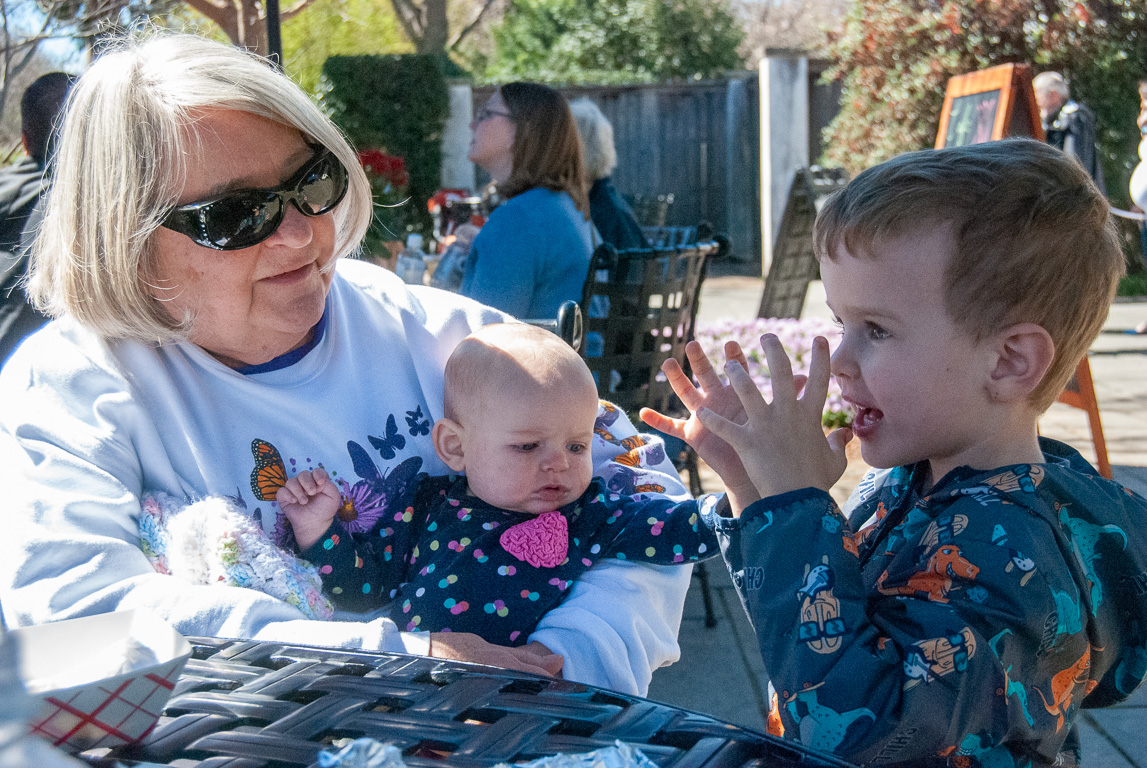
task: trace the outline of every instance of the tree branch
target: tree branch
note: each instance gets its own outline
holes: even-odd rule
[[[455,38],[448,43],[448,49],[453,50],[464,40],[466,36],[479,26],[487,12],[497,4],[500,0],[485,0],[472,20],[461,30],[453,37]]]
[[[420,7],[412,0],[391,0],[392,6],[398,19],[409,39],[417,45],[417,41],[423,36],[424,30],[421,21]]]

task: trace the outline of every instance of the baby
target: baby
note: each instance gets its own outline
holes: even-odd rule
[[[394,506],[365,534],[350,535],[336,519],[340,506],[339,489],[322,469],[301,472],[279,490],[276,501],[290,522],[301,556],[319,567],[324,586],[339,607],[366,611],[392,601],[391,617],[404,630],[470,632],[499,645],[523,645],[542,617],[563,600],[571,584],[597,561],[611,557],[664,565],[699,561],[717,554],[715,536],[700,521],[698,501],[678,503],[662,498],[645,500],[616,493],[592,475],[591,445],[600,406],[594,381],[582,358],[554,334],[523,323],[488,325],[463,340],[446,363],[444,417],[433,426],[432,438],[437,454],[458,475],[413,477]],[[716,498],[704,497],[704,503],[715,506]]]

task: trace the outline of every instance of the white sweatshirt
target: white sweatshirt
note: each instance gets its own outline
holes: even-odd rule
[[[161,492],[192,499],[214,494],[236,497],[271,530],[278,514],[275,503],[257,498],[251,483],[255,470],[281,459],[287,476],[320,464],[336,479],[352,485],[375,470],[381,477],[403,460],[420,455],[424,472],[448,472],[434,453],[427,427],[441,416],[444,362],[456,344],[473,328],[504,319],[501,314],[456,295],[427,288],[408,289],[394,274],[361,262],[341,259],[326,303],[326,330],[316,347],[289,367],[263,373],[240,375],[189,342],[156,346],[120,341],[108,343],[66,318],[53,322],[26,341],[0,372],[0,517],[8,534],[0,538],[0,606],[9,627],[140,607],[159,613],[183,634],[280,641],[336,647],[426,653],[428,634],[399,632],[389,619],[344,614],[329,622],[307,620],[292,606],[251,589],[190,585],[154,571],[140,549],[137,524],[142,492]],[[594,566],[530,637],[565,657],[565,677],[643,696],[653,670],[679,658],[676,638],[691,568],[650,566],[617,562]],[[595,473],[621,448],[595,439]],[[351,440],[367,451],[375,467],[353,466],[347,446]],[[667,462],[661,482],[678,498],[685,491]],[[617,424],[617,437],[633,426]]]

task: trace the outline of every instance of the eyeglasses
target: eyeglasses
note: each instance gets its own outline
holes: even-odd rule
[[[485,106],[483,106],[477,113],[475,117],[475,122],[479,123],[483,122],[492,117],[497,116],[501,116],[512,120],[513,116],[511,113],[507,112],[492,110]]]
[[[304,216],[315,217],[329,212],[340,203],[348,190],[348,174],[342,163],[325,147],[314,146],[315,152],[311,159],[279,188],[253,189],[235,191],[214,198],[177,207],[168,214],[162,225],[189,238],[198,245],[224,251],[244,249],[255,245],[271,237],[281,224],[285,216],[287,203],[292,203]]]

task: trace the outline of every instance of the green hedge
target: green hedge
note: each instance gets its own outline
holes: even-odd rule
[[[404,158],[409,179],[408,189],[412,199],[401,210],[406,232],[415,231],[429,237],[432,225],[426,202],[441,185],[441,138],[449,112],[449,94],[441,59],[428,55],[360,55],[329,57],[324,63],[320,91],[320,101],[357,149],[383,148],[389,153]]]

